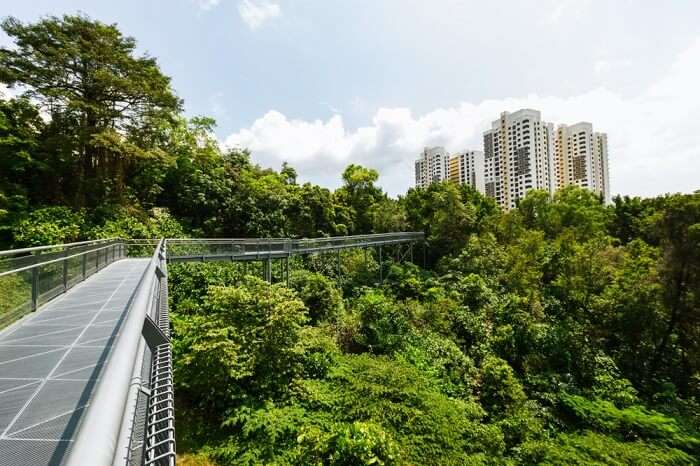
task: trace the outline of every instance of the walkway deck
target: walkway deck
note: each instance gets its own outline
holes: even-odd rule
[[[114,263],[75,287],[68,293],[46,304],[35,313],[0,332],[0,463],[5,466],[25,465],[29,466],[65,464],[68,452],[93,394],[103,366],[110,356],[113,342],[118,334],[130,301],[148,264],[149,259],[125,259]]]

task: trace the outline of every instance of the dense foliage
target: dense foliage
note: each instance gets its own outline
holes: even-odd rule
[[[214,236],[308,237],[406,230],[425,231],[428,248],[415,250],[414,258],[387,247],[380,263],[375,251],[345,251],[339,256],[316,255],[292,260],[290,282],[264,283],[259,264],[193,264],[170,266],[179,445],[190,464],[470,464],[493,463],[598,464],[694,464],[700,452],[700,193],[647,199],[618,197],[608,207],[586,190],[570,188],[554,195],[532,190],[513,211],[505,213],[473,189],[448,183],[435,184],[392,200],[377,186],[378,172],[352,164],[342,174],[343,186],[334,191],[298,181],[295,170],[286,164],[278,171],[253,165],[246,150],[222,150],[213,135],[213,119],[183,117],[179,100],[153,58],[135,55],[135,42],[112,27],[79,15],[23,24],[11,17],[1,24],[16,46],[0,49],[0,81],[14,87],[19,95],[0,101],[0,245],[15,247],[103,237]],[[1,293],[0,299],[13,301],[11,293]]]

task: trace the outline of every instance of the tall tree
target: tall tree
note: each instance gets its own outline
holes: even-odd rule
[[[347,206],[351,212],[352,220],[352,225],[349,225],[350,234],[372,233],[372,216],[371,209],[373,205],[385,197],[381,189],[374,184],[378,179],[379,174],[376,170],[363,167],[359,165],[351,164],[344,171],[342,177],[344,182],[343,186],[336,191],[336,196],[341,204]]]
[[[36,108],[26,99],[15,99],[6,101],[0,98],[0,224],[14,213],[26,209],[28,202],[27,188],[37,167],[37,163],[33,156],[39,144],[38,137],[44,126],[43,122]],[[2,231],[7,229],[0,228],[0,242],[3,235]]]
[[[136,41],[132,38],[123,36],[115,25],[108,25],[81,15],[76,16],[48,17],[33,24],[25,24],[10,16],[1,23],[2,28],[15,42],[15,48],[0,47],[0,81],[23,90],[23,95],[36,101],[62,129],[55,132],[70,144],[70,152],[76,163],[75,184],[69,194],[75,207],[99,203],[107,188],[112,189],[115,196],[120,198],[123,193],[125,171],[134,158],[145,155],[141,149],[128,140],[148,131],[154,120],[166,118],[181,108],[181,103],[170,88],[170,79],[161,72],[154,58],[135,55]],[[105,186],[105,181],[110,181],[113,186]]]
[[[650,376],[675,372],[670,377],[677,381],[680,390],[686,394],[690,393],[697,395],[700,389],[689,381],[700,373],[700,302],[700,194],[684,195],[677,194],[669,198],[665,209],[658,222],[663,252],[663,262],[660,268],[662,280],[664,284],[664,299],[667,309],[665,328],[660,341],[656,346],[650,369]]]

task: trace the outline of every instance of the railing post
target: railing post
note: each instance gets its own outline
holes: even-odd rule
[[[68,259],[64,258],[63,263],[63,285],[64,291],[65,293],[68,289]]]
[[[380,283],[383,283],[383,271],[382,252],[382,247],[380,244],[379,249],[379,269],[380,279]]]
[[[87,253],[84,253],[82,256],[82,280],[84,280],[86,279],[86,275],[87,257]]]
[[[38,306],[38,288],[39,270],[39,266],[32,268],[32,311],[36,311]]]

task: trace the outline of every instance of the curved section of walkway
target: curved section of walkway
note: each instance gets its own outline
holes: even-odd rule
[[[141,278],[149,263],[148,259],[125,259],[114,263],[75,287],[68,293],[52,301],[14,325],[0,332],[0,463],[8,466],[23,465],[32,466],[65,464],[68,452],[100,378],[101,371],[111,354],[112,347]]]

